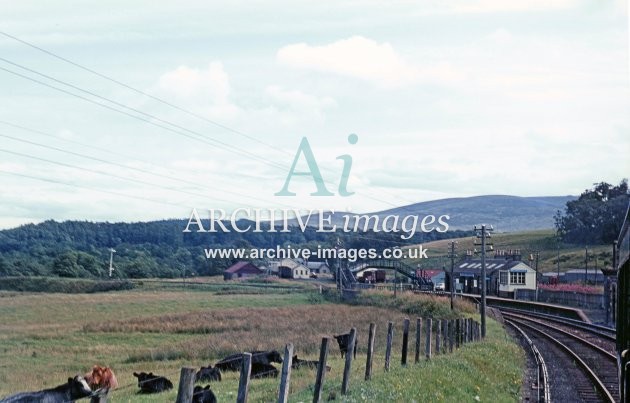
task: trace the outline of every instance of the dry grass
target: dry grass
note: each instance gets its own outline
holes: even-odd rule
[[[183,341],[169,346],[168,352],[164,352],[164,357],[193,359],[204,358],[218,358],[231,353],[254,350],[281,349],[287,342],[292,342],[301,354],[316,354],[322,337],[347,332],[352,326],[367,327],[370,322],[375,322],[384,337],[387,321],[402,322],[403,314],[389,309],[369,307],[354,307],[343,305],[326,305],[267,308],[243,308],[216,310],[204,312],[155,316],[150,318],[122,320],[84,326],[86,332],[151,333],[168,334],[204,334],[203,343],[196,340]],[[137,353],[129,359],[139,361],[155,359],[156,354],[151,348]]]
[[[408,315],[413,321],[420,311],[401,312],[398,308],[429,305],[434,312],[444,312],[448,300],[429,299],[425,296],[402,295],[393,303],[391,295],[377,294],[375,298],[393,305],[375,307],[325,303],[308,304],[319,299],[310,294],[220,295],[214,293],[182,290],[157,292],[135,291],[86,295],[40,294],[5,294],[0,300],[0,397],[22,390],[35,390],[60,384],[70,375],[84,372],[94,364],[108,365],[114,369],[122,387],[113,394],[113,401],[173,401],[177,391],[148,397],[137,396],[133,371],[148,371],[167,376],[176,384],[181,367],[207,365],[231,353],[252,350],[282,349],[286,343],[292,342],[299,357],[316,360],[322,337],[345,332],[355,326],[359,336],[359,356],[353,371],[354,383],[362,378],[369,322],[377,324],[375,351],[381,366],[388,320],[395,323],[394,351],[400,352],[402,319]],[[255,380],[252,386],[250,401],[270,401],[276,397],[278,380]],[[221,401],[234,400],[239,375],[228,373],[222,383],[212,386]],[[339,383],[343,365],[336,343],[332,339],[329,360],[332,370],[326,382]],[[292,393],[308,390],[314,382],[314,371],[302,370],[292,375]]]

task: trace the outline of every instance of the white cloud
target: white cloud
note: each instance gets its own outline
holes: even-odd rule
[[[440,62],[424,67],[416,66],[408,62],[387,42],[382,43],[360,36],[353,36],[327,45],[319,46],[312,46],[305,43],[294,44],[283,47],[277,53],[277,58],[280,63],[293,67],[353,77],[372,82],[382,87],[391,88],[423,82],[442,83],[457,81],[462,78],[462,74],[447,62]]]
[[[225,71],[221,62],[211,62],[206,70],[201,70],[183,65],[174,70],[165,73],[159,78],[158,85],[160,90],[176,97],[183,101],[203,110],[212,117],[220,116],[226,118],[233,118],[238,112],[238,107],[230,102],[230,97],[231,87],[229,81],[229,76]]]

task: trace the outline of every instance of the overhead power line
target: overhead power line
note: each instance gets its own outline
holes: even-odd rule
[[[198,132],[186,128],[153,115],[102,96],[74,85],[12,62],[0,57],[0,60],[22,69],[50,80],[56,82],[115,105],[146,117],[138,116],[96,101],[33,78],[2,67],[0,69],[4,71],[64,93],[91,103],[145,122],[150,124],[186,137],[198,141],[214,146],[236,154],[250,157],[280,169],[287,169],[287,167],[265,158],[236,147],[230,145],[222,141],[210,138]],[[183,133],[188,131],[191,135]],[[159,124],[153,120],[163,123]]]
[[[43,48],[0,30],[0,34],[50,56],[123,87],[168,106],[235,134],[239,135],[287,155],[291,154],[257,138],[198,114],[118,80]],[[54,81],[68,86],[74,89],[104,100],[113,104],[157,120],[180,129],[200,136],[205,140],[213,141],[231,149],[230,152],[240,152],[273,166],[283,169],[288,168],[277,163],[215,139],[209,138],[202,134],[173,123],[110,99],[52,77],[16,63],[0,58],[2,60],[8,63]],[[70,92],[21,74],[0,67],[2,70],[67,94],[106,108],[118,112],[161,128],[185,136],[184,134],[135,115],[130,114]],[[398,206],[386,200],[369,195],[364,197],[405,210],[408,208]],[[395,196],[398,199],[408,203],[415,203]],[[328,171],[331,169],[324,168]]]
[[[29,155],[0,148],[0,152],[26,158],[48,163],[78,170],[90,172],[124,181],[162,189],[195,196],[202,197],[209,197],[206,195],[167,186],[160,185],[137,179],[130,178],[98,170],[65,163]],[[219,198],[215,198],[215,200],[230,203],[234,203],[231,201]]]
[[[86,186],[48,178],[45,178],[29,175],[8,171],[0,170],[0,173],[17,177],[30,179],[45,182],[90,190],[108,194],[130,198],[162,204],[173,206],[180,208],[183,207],[182,205],[154,199],[117,192],[94,187]],[[190,209],[192,207],[186,207]]]
[[[168,106],[201,120],[233,133],[254,141],[259,144],[264,145],[272,150],[289,154],[279,148],[240,131],[215,121],[193,112],[153,95],[106,75],[73,61],[19,38],[2,31],[0,31],[0,34],[46,54],[57,59],[65,62],[90,73],[128,89],[134,92],[154,100],[160,103]]]
[[[27,144],[33,145],[44,148],[94,161],[131,170],[150,175],[162,179],[166,178],[175,181],[190,184],[198,188],[199,188],[199,184],[196,182],[167,175],[156,173],[140,168],[130,166],[83,154],[66,150],[60,148],[39,143],[15,137],[0,133],[0,137],[2,137]],[[245,194],[222,189],[222,192],[251,199],[257,201],[268,202],[268,201]],[[52,163],[57,163],[53,161],[49,161]],[[287,204],[283,206],[289,207]],[[35,158],[30,156],[29,156],[29,158]]]

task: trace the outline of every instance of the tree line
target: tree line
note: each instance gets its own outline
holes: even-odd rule
[[[304,231],[293,227],[290,232],[251,232],[183,233],[187,220],[169,220],[133,223],[97,223],[85,221],[74,221],[58,222],[50,220],[39,224],[27,224],[14,229],[0,231],[0,276],[54,276],[74,278],[103,278],[109,275],[110,248],[115,248],[113,277],[122,278],[139,278],[154,277],[169,278],[212,275],[219,274],[236,261],[229,259],[206,259],[202,248],[274,248],[278,245],[315,249],[319,246],[334,247],[339,240],[345,248],[381,248],[428,242],[434,240],[469,235],[462,231],[420,233],[403,242],[397,234],[380,232],[350,233],[328,233],[316,232],[314,228],[308,228]]]
[[[591,188],[584,191],[578,199],[567,202],[565,212],[558,211],[555,217],[555,224],[558,234],[564,242],[576,244],[609,244],[616,240],[623,224],[630,201],[630,196],[627,179],[624,179],[616,186],[603,182],[597,183]]]

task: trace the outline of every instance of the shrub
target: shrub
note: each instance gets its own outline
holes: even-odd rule
[[[127,290],[135,288],[134,282],[117,280],[111,281],[85,280],[73,279],[67,279],[47,277],[5,277],[0,279],[0,290],[28,292],[74,293],[92,293],[114,291]]]

